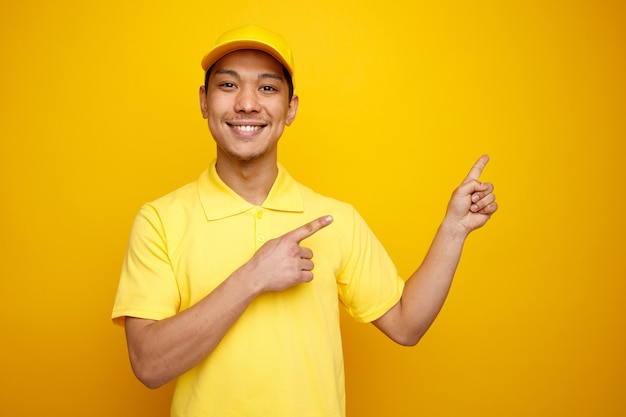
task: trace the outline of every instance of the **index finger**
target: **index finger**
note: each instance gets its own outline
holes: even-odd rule
[[[299,243],[306,238],[311,236],[320,230],[332,223],[333,219],[331,215],[326,215],[328,216],[323,216],[317,219],[289,232],[289,235],[293,237],[297,243]]]
[[[465,183],[471,180],[478,180],[484,169],[489,160],[489,155],[482,155],[477,161],[471,169],[463,182]]]

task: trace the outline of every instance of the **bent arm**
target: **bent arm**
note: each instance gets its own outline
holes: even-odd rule
[[[443,305],[448,293],[460,259],[465,240],[471,232],[483,226],[498,208],[493,191],[493,185],[489,183],[480,183],[478,179],[489,159],[485,155],[478,160],[460,186],[455,189],[449,202],[445,217],[434,238],[431,246],[421,265],[407,281],[400,301],[380,318],[373,322],[377,327],[395,341],[404,345],[415,345],[430,327]]]
[[[238,270],[197,304],[182,312],[169,318],[157,321],[130,317],[126,318],[125,325],[128,348],[132,368],[137,378],[149,388],[156,388],[181,375],[200,362],[213,351],[224,336],[258,294],[245,274]]]
[[[281,291],[313,279],[313,254],[310,249],[300,246],[300,242],[330,224],[333,219],[329,216],[325,216],[298,228],[278,238],[269,241],[258,250],[251,259],[239,268],[214,290],[195,305],[169,318],[157,321],[130,317],[126,317],[125,324],[129,354],[133,370],[138,379],[150,388],[156,388],[188,371],[211,354],[225,335],[259,294],[269,291]]]
[[[417,344],[433,322],[441,309],[448,294],[461,254],[465,238],[462,233],[458,233],[452,226],[444,222],[439,228],[430,248],[422,264],[407,281],[400,301],[381,317],[372,323],[393,340],[402,345],[411,346]]]

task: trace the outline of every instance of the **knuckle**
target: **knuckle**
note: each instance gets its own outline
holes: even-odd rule
[[[292,244],[287,250],[288,255],[293,257],[297,257],[300,256],[301,252],[301,248],[299,245],[295,244]]]

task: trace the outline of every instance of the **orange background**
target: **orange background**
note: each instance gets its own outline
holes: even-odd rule
[[[198,107],[197,90],[202,80],[199,59],[221,31],[252,22],[280,31],[291,41],[296,57],[296,88],[301,104],[298,118],[281,142],[280,159],[296,178],[317,190],[356,205],[407,277],[420,262],[441,218],[449,195],[479,155],[488,152],[492,158],[483,178],[494,182],[501,209],[487,227],[470,238],[450,296],[438,320],[416,349],[396,346],[371,326],[344,321],[349,416],[622,416],[626,414],[626,272],[622,255],[626,246],[626,152],[626,7],[619,1],[418,2],[414,1],[266,1],[210,2],[27,0],[0,5],[0,153],[2,260],[0,266],[2,383],[0,401],[3,416],[167,416],[172,385],[153,392],[138,384],[130,371],[122,329],[112,326],[109,317],[131,222],[140,205],[196,178],[215,152]]]

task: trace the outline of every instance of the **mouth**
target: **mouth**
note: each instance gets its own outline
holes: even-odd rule
[[[259,125],[238,125],[228,124],[230,127],[236,131],[243,133],[250,133],[255,132],[260,130],[265,126]]]
[[[258,119],[232,119],[230,120],[225,120],[226,125],[236,133],[242,135],[251,135],[255,134],[259,132],[270,124],[266,121]]]

